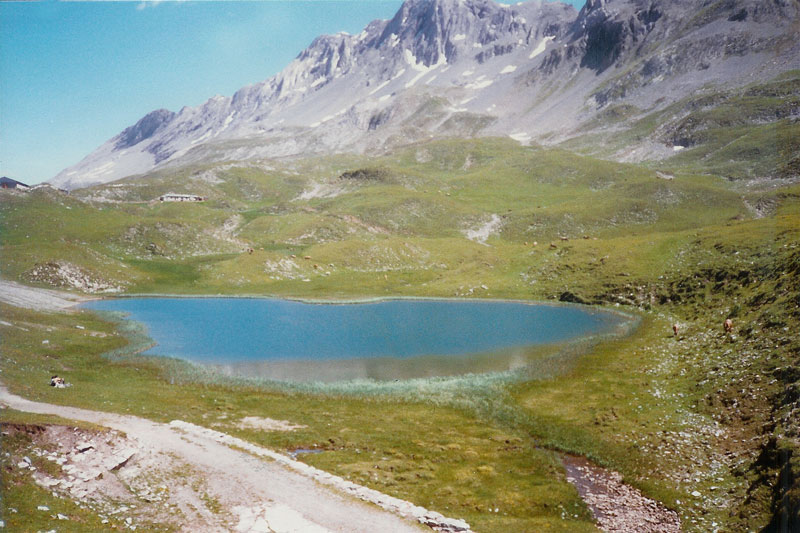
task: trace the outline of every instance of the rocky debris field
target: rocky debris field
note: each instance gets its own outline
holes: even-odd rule
[[[636,489],[623,483],[622,476],[618,473],[600,468],[579,457],[565,456],[564,463],[569,481],[573,483],[591,511],[600,529],[607,532],[670,533],[680,533],[681,527],[678,515],[661,504],[644,496]]]
[[[169,456],[144,447],[136,440],[116,431],[95,431],[59,425],[3,425],[3,438],[10,438],[21,432],[27,433],[32,439],[27,449],[4,453],[3,461],[8,465],[27,472],[35,483],[55,496],[73,501],[80,507],[98,515],[103,524],[128,530],[165,531],[191,524],[214,530],[220,526],[220,520],[213,517],[213,501],[202,490],[202,476],[188,465]],[[53,521],[71,520],[68,515],[53,514]],[[38,508],[45,513],[45,504]]]

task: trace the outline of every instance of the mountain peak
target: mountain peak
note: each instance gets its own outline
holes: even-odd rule
[[[175,113],[166,109],[158,109],[146,115],[134,125],[126,129],[119,134],[116,146],[119,150],[131,147],[151,137],[172,120],[176,115]]]
[[[519,20],[515,27],[512,10],[491,0],[406,0],[384,29],[379,42],[390,47],[400,46],[404,50],[409,50],[420,64],[429,67],[433,65],[452,62],[459,53],[457,43],[461,40],[483,45],[511,31],[519,30],[523,22]]]

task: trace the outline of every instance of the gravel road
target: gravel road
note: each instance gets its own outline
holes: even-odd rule
[[[360,532],[417,533],[431,529],[408,518],[404,518],[326,486],[275,461],[223,444],[199,431],[187,431],[175,424],[158,423],[134,416],[114,414],[30,401],[12,394],[0,386],[0,402],[12,408],[26,412],[57,415],[65,418],[90,422],[124,432],[140,451],[158,454],[165,463],[176,460],[189,465],[202,474],[205,490],[223,506],[220,517],[234,517],[227,523],[215,523],[216,517],[198,517],[205,523],[183,524],[184,531],[224,531],[276,533],[303,531],[318,533],[342,532],[355,533]]]

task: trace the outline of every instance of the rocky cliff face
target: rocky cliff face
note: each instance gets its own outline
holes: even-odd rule
[[[782,70],[795,69],[799,62],[786,53],[791,48],[797,50],[791,27],[797,23],[798,3],[783,2],[720,1],[688,2],[672,0],[661,1],[630,3],[626,8],[610,12],[604,7],[588,10],[585,34],[581,43],[586,47],[582,65],[600,70],[617,63],[617,70],[624,65],[628,71],[593,93],[600,105],[629,96],[632,92],[665,80],[679,80],[686,89],[702,87],[704,83],[721,86],[735,86],[758,80],[768,72],[778,73],[781,69],[769,69],[768,62],[782,63]]]
[[[319,37],[277,76],[237,91],[232,97],[215,96],[199,107],[183,109],[176,113],[165,110],[153,111],[75,165],[59,173],[50,183],[69,189],[105,182],[167,166],[210,160],[282,156],[339,151],[368,152],[431,137],[489,135],[509,135],[521,142],[561,141],[574,135],[604,107],[623,100],[644,111],[665,106],[702,87],[740,85],[797,67],[800,48],[793,33],[798,15],[798,2],[741,0],[695,2],[682,0],[589,0],[579,13],[567,5],[534,0],[509,7],[489,0],[407,0],[391,20],[371,22],[359,35],[338,34]]]
[[[120,150],[132,147],[150,138],[171,121],[176,114],[163,108],[152,112],[141,119],[134,125],[124,130],[117,138],[115,148]]]
[[[608,9],[605,0],[589,0],[580,13],[572,28],[573,41],[571,45],[577,48],[577,53],[581,58],[580,65],[600,73],[615,64],[623,53],[629,52],[645,40],[663,14],[657,5],[652,3],[639,5],[629,4],[623,9]]]

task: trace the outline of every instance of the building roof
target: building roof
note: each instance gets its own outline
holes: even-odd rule
[[[13,187],[21,186],[26,188],[29,187],[28,185],[13,179],[4,176],[0,178],[0,186]]]

